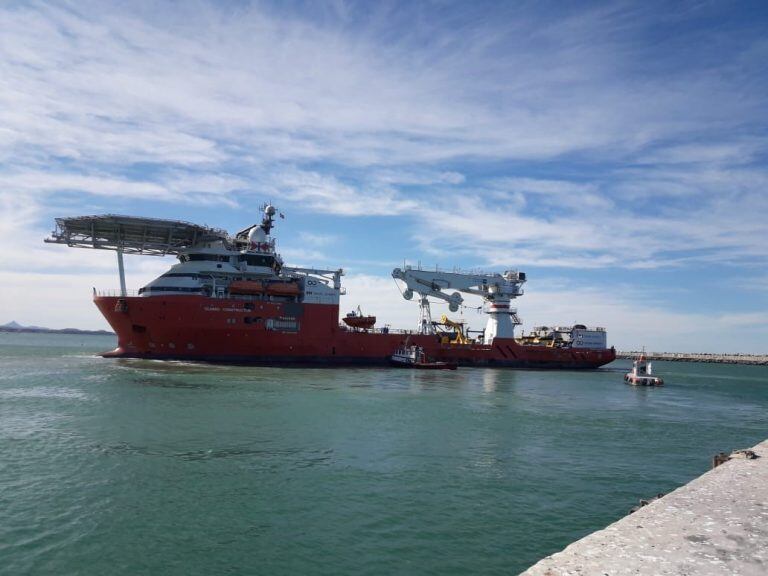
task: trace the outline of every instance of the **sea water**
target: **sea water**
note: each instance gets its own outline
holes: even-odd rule
[[[655,368],[668,384],[662,388],[632,388],[621,381],[630,362],[622,360],[596,371],[535,371],[461,368],[456,371],[237,367],[189,363],[102,359],[95,354],[115,346],[111,337],[0,333],[0,574],[164,575],[219,574],[514,574],[569,543],[622,517],[639,500],[672,490],[708,470],[714,453],[752,446],[768,437],[768,367],[655,362]]]

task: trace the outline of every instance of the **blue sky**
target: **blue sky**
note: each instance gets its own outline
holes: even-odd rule
[[[5,2],[0,18],[0,320],[53,326],[104,327],[90,300],[90,287],[116,287],[114,254],[42,245],[55,216],[111,212],[183,219],[238,230],[258,219],[257,205],[269,199],[287,215],[276,233],[288,263],[347,269],[345,307],[358,305],[399,327],[414,325],[418,310],[398,295],[388,272],[404,261],[493,270],[516,268],[528,272],[527,293],[516,303],[526,325],[581,322],[606,326],[616,347],[695,351],[768,352],[768,136],[768,6],[759,2],[622,3],[338,2],[238,2],[75,2]],[[134,258],[129,260],[129,284],[137,288],[172,264],[170,259]],[[484,319],[467,310],[464,317],[477,327]]]

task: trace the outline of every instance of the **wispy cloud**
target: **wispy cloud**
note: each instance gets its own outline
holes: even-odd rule
[[[408,199],[386,184],[374,183],[371,189],[360,189],[344,183],[333,177],[313,172],[293,170],[277,174],[271,181],[275,194],[317,212],[350,216],[373,215],[393,215],[403,213],[416,207],[416,202]]]
[[[768,262],[768,243],[764,242],[765,216],[768,212],[768,198],[763,192],[768,184],[768,173],[761,168],[707,167],[686,170],[662,168],[644,171],[630,170],[611,174],[588,183],[525,178],[508,178],[487,183],[486,194],[449,194],[421,209],[422,230],[419,234],[423,249],[438,252],[460,251],[484,257],[487,262],[498,264],[516,262],[546,266],[566,266],[586,268],[613,267],[643,268],[692,264],[699,262],[730,264]],[[509,196],[499,196],[498,190],[505,190]]]
[[[245,181],[236,177],[211,174],[169,173],[152,180],[110,176],[108,173],[79,174],[70,172],[28,170],[9,173],[0,173],[0,186],[6,194],[44,197],[58,193],[72,193],[121,199],[147,200],[201,204],[214,204],[232,208],[238,205],[234,193],[246,187]]]
[[[263,160],[328,160],[347,164],[380,165],[443,161],[460,157],[536,159],[587,151],[613,155],[637,150],[656,139],[678,137],[700,129],[702,120],[728,122],[747,117],[763,103],[757,91],[741,91],[736,102],[718,77],[676,66],[673,74],[650,75],[638,67],[649,47],[636,36],[635,18],[653,26],[656,11],[621,8],[580,10],[543,23],[538,13],[518,9],[501,27],[492,12],[456,27],[454,22],[431,13],[424,26],[431,42],[405,28],[395,42],[387,42],[375,19],[356,15],[357,33],[339,23],[280,18],[257,5],[225,9],[204,2],[187,11],[162,5],[131,9],[99,4],[71,4],[6,7],[3,20],[3,141],[6,152],[17,157],[30,152],[93,162],[169,162],[183,165],[219,162],[244,152]],[[768,49],[757,42],[741,50],[740,61],[719,62],[719,71],[746,81],[750,68]],[[393,16],[405,19],[422,9],[404,7]],[[675,66],[673,50],[658,64]],[[691,108],[691,94],[708,94]]]
[[[298,240],[303,244],[315,247],[326,247],[335,243],[338,239],[335,235],[327,234],[319,234],[306,231],[301,231],[298,235]]]

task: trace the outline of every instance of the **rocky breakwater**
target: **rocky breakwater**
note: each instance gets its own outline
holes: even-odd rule
[[[654,361],[704,362],[709,363],[737,364],[756,365],[768,365],[768,354],[761,355],[747,354],[726,354],[704,353],[649,352],[645,352],[646,359]],[[641,353],[640,351],[622,351],[617,353],[617,359],[636,359]]]

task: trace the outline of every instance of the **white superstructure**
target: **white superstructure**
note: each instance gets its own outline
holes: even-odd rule
[[[607,347],[607,337],[605,329],[601,327],[588,327],[582,324],[576,324],[572,326],[537,326],[528,334],[522,337],[523,342],[535,344],[542,344],[554,347],[563,347],[589,349],[603,349]]]
[[[284,266],[271,233],[277,211],[273,205],[264,204],[262,221],[231,236],[222,230],[180,221],[112,215],[56,219],[57,228],[46,242],[65,244],[78,247],[113,250],[117,252],[121,289],[120,296],[127,295],[122,257],[124,253],[160,256],[175,254],[179,261],[166,272],[137,291],[140,297],[195,295],[223,298],[241,294],[256,295],[264,300],[338,305],[340,295],[344,293],[340,280],[344,271],[301,268]]]

